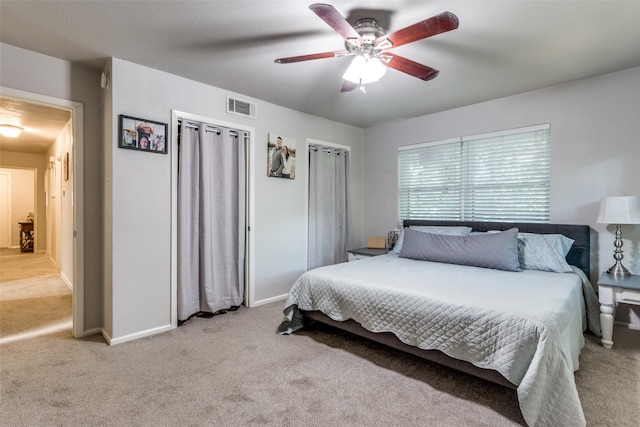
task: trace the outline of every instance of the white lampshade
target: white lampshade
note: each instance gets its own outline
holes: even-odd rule
[[[357,84],[365,84],[377,81],[386,73],[386,67],[378,58],[372,57],[367,59],[359,54],[354,59],[349,67],[346,71],[343,76],[344,79]]]
[[[623,196],[619,197],[607,197],[601,199],[600,211],[597,220],[598,223],[614,224],[640,224],[640,197],[636,196]]]

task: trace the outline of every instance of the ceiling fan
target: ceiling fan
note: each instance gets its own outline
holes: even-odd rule
[[[426,81],[433,79],[438,75],[439,71],[390,52],[390,49],[458,28],[459,22],[458,18],[451,12],[445,12],[388,34],[374,19],[368,18],[359,19],[353,27],[332,5],[319,3],[308,7],[339,34],[345,41],[345,50],[334,51],[290,57],[276,59],[274,62],[284,64],[326,58],[346,56],[356,56],[343,76],[343,84],[340,92],[349,92],[358,87],[365,94],[365,84],[377,81],[381,78],[389,67]]]

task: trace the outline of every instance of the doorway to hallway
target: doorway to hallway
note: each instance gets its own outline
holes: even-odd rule
[[[0,141],[0,168],[29,169],[35,171],[34,189],[35,197],[34,208],[28,212],[33,218],[33,252],[16,253],[16,242],[0,250],[0,301],[2,305],[3,339],[7,339],[5,331],[14,336],[32,333],[34,328],[38,330],[38,321],[55,329],[63,325],[71,335],[78,337],[84,335],[83,278],[83,263],[82,238],[82,215],[83,209],[81,185],[82,167],[82,105],[74,102],[2,87],[0,102],[12,106],[2,111],[11,111],[13,120],[19,121],[24,133],[16,139]],[[39,311],[40,303],[51,302],[53,296],[64,301],[56,308],[45,305]],[[23,314],[29,312],[34,315],[25,322]],[[38,139],[42,134],[51,135],[48,139]],[[50,127],[53,121],[58,127]]]

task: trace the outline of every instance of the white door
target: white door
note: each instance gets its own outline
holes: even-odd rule
[[[11,247],[11,191],[11,173],[2,172],[0,175],[0,248]]]

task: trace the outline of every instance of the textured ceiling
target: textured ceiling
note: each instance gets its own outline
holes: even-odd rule
[[[44,154],[71,117],[71,111],[33,103],[30,103],[0,95],[0,124],[7,124],[22,127],[23,131],[18,138],[8,138],[0,135],[0,150]]]
[[[333,6],[351,22],[360,17],[374,17],[391,32],[447,10],[457,15],[460,22],[459,29],[393,49],[395,53],[440,70],[440,76],[427,83],[391,68],[380,82],[368,85],[366,96],[358,92],[340,93],[341,78],[351,58],[331,58],[291,64],[274,64],[275,58],[344,49],[343,39],[307,7],[313,2],[297,1],[32,1],[17,1],[0,1],[0,39],[4,43],[98,68],[111,56],[161,70],[300,111],[361,127],[423,115],[624,69],[640,66],[640,1],[334,1]]]

